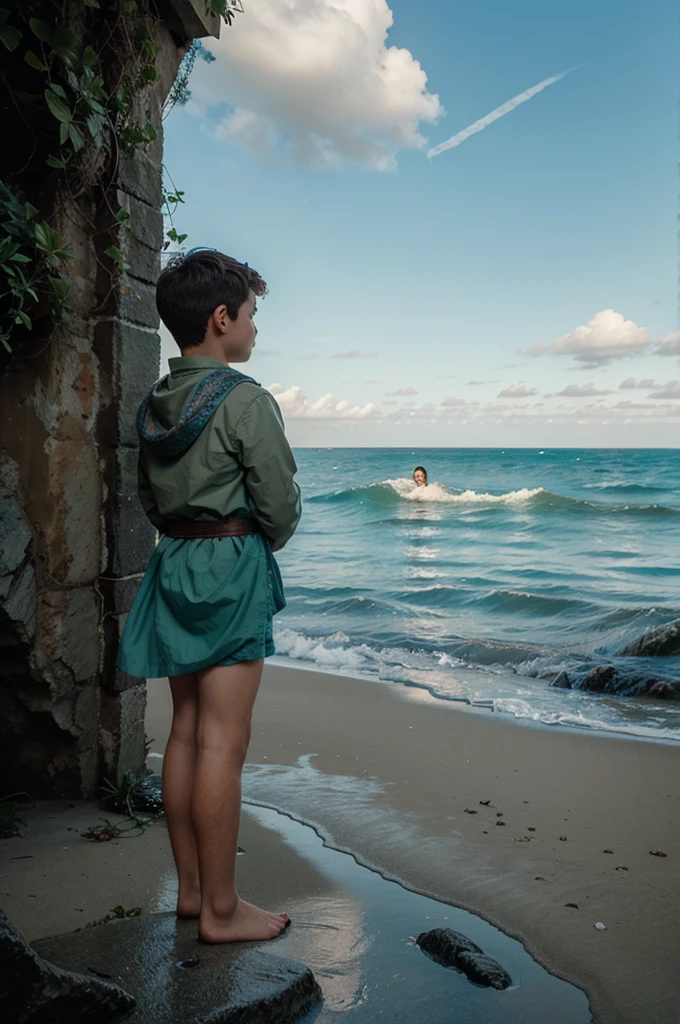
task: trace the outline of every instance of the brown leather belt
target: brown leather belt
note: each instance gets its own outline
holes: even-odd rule
[[[204,520],[194,521],[166,520],[160,532],[167,536],[177,539],[217,538],[242,536],[260,533],[259,525],[253,517],[242,517],[223,520],[208,521]]]

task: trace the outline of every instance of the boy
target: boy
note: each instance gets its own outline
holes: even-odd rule
[[[300,495],[294,478],[297,468],[286,439],[279,407],[268,392],[229,365],[250,359],[257,332],[254,323],[257,298],[266,295],[266,282],[251,268],[214,250],[195,250],[172,261],[160,275],[156,292],[159,316],[180,346],[181,356],[170,360],[170,374],[156,383],[139,409],[138,424],[140,434],[139,493],[146,515],[162,534],[124,629],[118,661],[120,669],[140,678],[170,677],[174,719],[163,763],[163,797],[179,883],[177,915],[198,920],[198,938],[211,943],[276,938],[290,922],[287,915],[268,913],[239,899],[236,889],[235,870],[241,798],[241,772],[249,743],[251,716],[265,658],[273,653],[272,616],[285,605],[280,575],[272,552],[281,548],[295,532],[300,516]]]

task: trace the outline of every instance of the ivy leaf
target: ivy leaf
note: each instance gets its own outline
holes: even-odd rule
[[[28,50],[25,55],[25,60],[28,65],[39,71],[44,72],[48,71],[48,66],[36,55],[34,51]]]
[[[69,162],[70,158],[68,156],[60,158],[51,155],[46,158],[46,164],[51,167],[57,169],[64,169]]]
[[[84,100],[86,105],[90,110],[102,115],[105,115],[106,112],[104,107],[96,100],[91,97],[86,96]]]
[[[117,263],[123,263],[123,256],[121,252],[118,247],[112,245],[105,250],[104,251],[104,255],[109,257],[113,261]]]
[[[68,130],[69,138],[76,153],[78,152],[84,147],[85,141],[83,134],[77,126],[72,123],[68,125]]]
[[[32,330],[32,323],[30,319],[26,313],[22,310],[18,310],[15,317],[15,324],[23,324],[28,330]]]
[[[126,229],[131,230],[132,226],[129,213],[125,208],[121,208],[116,215],[115,219],[119,223]]]
[[[38,209],[30,203],[26,201],[25,206],[25,211],[26,219],[30,220],[34,217],[39,213]]]
[[[69,137],[69,129],[70,125],[62,122],[60,125],[60,145],[63,146],[67,141]]]
[[[12,262],[25,263],[31,263],[32,261],[29,257],[21,253],[17,253],[11,257]]]
[[[148,121],[143,130],[146,141],[152,142],[156,140],[158,136],[158,134],[154,126]]]
[[[84,0],[85,6],[91,8],[100,9],[100,3],[96,0]]]
[[[98,62],[99,58],[94,49],[88,45],[84,50],[81,59],[83,65],[88,68],[93,67]]]
[[[61,302],[65,301],[70,291],[70,284],[62,278],[49,277],[48,280],[51,287],[58,300]]]
[[[45,89],[44,94],[48,107],[55,118],[63,123],[70,123],[72,120],[72,112],[64,101],[51,89]]]
[[[43,42],[50,44],[52,39],[52,33],[49,26],[42,20],[35,18],[29,18],[29,24],[34,34]]]
[[[0,42],[2,42],[7,50],[11,52],[15,50],[21,41],[22,35],[21,31],[14,26],[4,25],[0,27]]]
[[[52,91],[54,92],[65,101],[67,100],[67,95],[63,87],[56,83],[51,83],[50,87],[51,87]]]
[[[141,78],[143,82],[148,83],[156,81],[158,78],[158,72],[156,68],[152,65],[148,65],[142,69],[141,74]]]

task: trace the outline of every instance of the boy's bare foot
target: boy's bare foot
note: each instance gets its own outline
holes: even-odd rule
[[[244,901],[239,898],[233,913],[226,916],[210,916],[206,913],[201,915],[198,932],[199,938],[205,943],[219,943],[239,941],[263,941],[275,938],[281,934],[290,923],[290,919],[286,913],[269,913]]]

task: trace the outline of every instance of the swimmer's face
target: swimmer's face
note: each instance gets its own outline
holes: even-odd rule
[[[417,487],[421,487],[426,486],[426,479],[425,475],[422,470],[415,470],[413,477]]]

